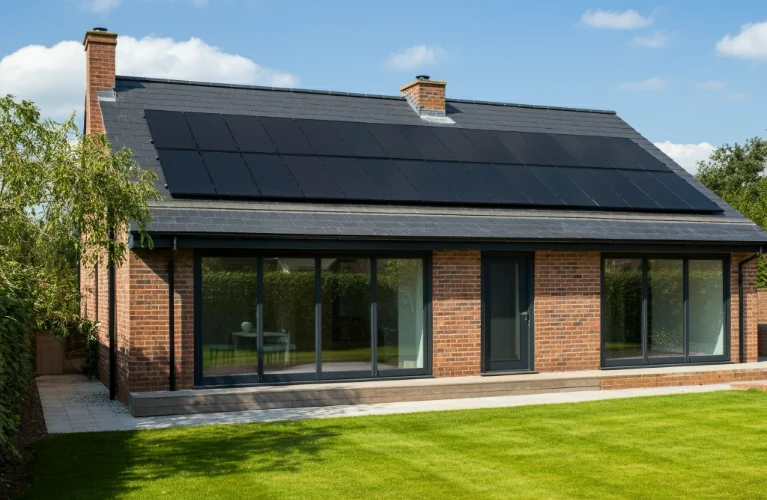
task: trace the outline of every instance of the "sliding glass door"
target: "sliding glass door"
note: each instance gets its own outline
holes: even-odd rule
[[[727,322],[729,301],[729,259],[720,257],[620,256],[604,256],[602,275],[602,353],[603,367],[726,361],[729,357],[729,334]]]
[[[248,256],[233,254],[203,254],[196,257],[196,383],[217,385],[262,382],[280,382],[422,375],[428,373],[428,256],[326,255],[297,254]]]

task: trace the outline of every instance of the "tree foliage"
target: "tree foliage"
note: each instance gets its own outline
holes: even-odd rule
[[[767,230],[767,178],[763,175],[767,164],[767,140],[755,137],[748,140],[742,145],[736,144],[732,145],[726,144],[716,149],[707,161],[699,162],[698,180],[710,189],[730,205],[763,229]],[[760,258],[757,282],[758,286],[763,287],[767,286],[767,258]]]

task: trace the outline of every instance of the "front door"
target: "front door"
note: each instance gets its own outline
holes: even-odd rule
[[[491,254],[484,254],[482,274],[483,320],[483,343],[484,347],[483,372],[497,371],[530,370],[530,336],[530,261],[527,257]]]

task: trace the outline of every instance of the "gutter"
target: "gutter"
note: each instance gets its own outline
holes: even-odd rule
[[[109,394],[110,400],[115,400],[116,394],[116,313],[115,302],[116,298],[115,285],[115,268],[113,260],[107,256],[108,260],[107,264],[108,282],[108,314],[109,368]],[[115,237],[114,229],[109,229],[109,238],[110,242],[114,243]]]
[[[171,256],[168,263],[168,295],[169,333],[169,391],[176,391],[175,349],[175,305],[174,301],[175,297],[174,274],[174,261],[177,249],[177,239],[175,236],[173,240]]]
[[[743,285],[743,266],[749,262],[762,256],[764,248],[760,247],[758,253],[738,263],[738,285],[739,309],[738,314],[739,318],[739,363],[745,363],[745,349],[744,342],[745,338],[744,325],[744,315],[745,311]]]

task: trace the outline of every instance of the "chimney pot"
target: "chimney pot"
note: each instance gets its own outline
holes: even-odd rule
[[[428,75],[417,75],[416,78],[416,80],[429,80],[430,78],[430,76]]]
[[[95,27],[94,26],[93,31],[102,32],[108,32],[107,28],[103,27]]]

